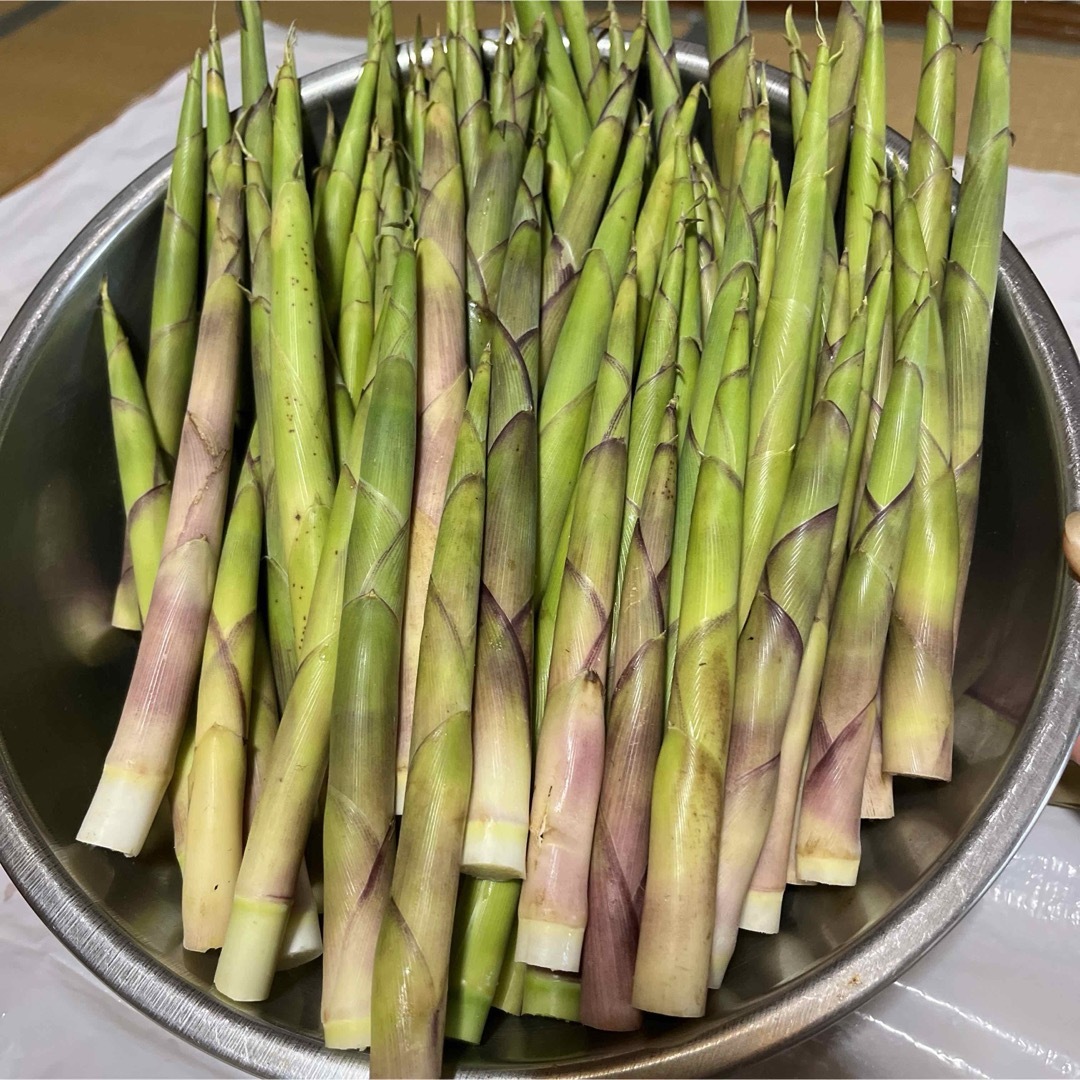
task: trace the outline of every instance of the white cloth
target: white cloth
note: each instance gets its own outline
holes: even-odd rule
[[[1080,814],[1051,807],[995,885],[958,928],[890,988],[815,1039],[769,1060],[749,1075],[856,1076],[1080,1076],[1080,1034],[1076,1014],[1080,988]],[[0,1076],[234,1076],[239,1074],[166,1032],[106,989],[51,936],[8,881],[0,873]],[[6,327],[29,292],[80,229],[110,198],[172,147],[184,73],[180,73],[51,166],[42,176],[0,199],[0,251],[4,251],[4,272],[0,277],[0,327]],[[1005,227],[1043,283],[1075,342],[1080,340],[1080,280],[1074,270],[1075,246],[1080,238],[1080,177],[1013,169]],[[298,40],[297,59],[302,74],[357,54],[360,41],[306,33]],[[231,102],[239,101],[239,49],[237,34],[222,42]],[[281,55],[285,30],[267,26],[269,55]]]

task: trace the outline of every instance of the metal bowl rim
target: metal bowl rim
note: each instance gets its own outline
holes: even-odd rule
[[[899,905],[822,965],[786,983],[745,1009],[716,1023],[715,1030],[673,1048],[637,1050],[578,1060],[565,1067],[542,1067],[545,1073],[579,1076],[705,1075],[774,1053],[822,1029],[890,983],[944,935],[974,905],[1014,853],[1047,802],[1080,729],[1080,716],[1073,704],[1080,692],[1080,592],[1062,569],[1058,589],[1057,617],[1045,670],[1028,719],[1018,730],[1009,765],[983,800],[983,813],[967,833],[957,839]],[[207,995],[143,951],[128,933],[96,906],[64,868],[8,766],[4,749],[4,768],[0,770],[0,862],[40,918],[84,964],[129,1003],[194,1045],[240,1068],[262,1075],[367,1075],[367,1058],[326,1050],[314,1040],[238,1011],[224,999]],[[1036,357],[1042,392],[1049,400],[1061,502],[1070,509],[1080,506],[1080,365],[1061,320],[1026,262],[1006,236],[1002,247],[999,295],[1011,309]],[[148,168],[89,222],[41,279],[0,341],[0,435],[2,439],[28,369],[25,362],[74,283],[92,270],[104,245],[131,218],[147,210],[165,191],[172,154]],[[306,105],[355,83],[362,56],[310,74],[301,84]],[[676,43],[680,68],[695,78],[707,77],[705,50],[692,44]],[[786,73],[768,68],[769,98],[783,105],[788,98]],[[906,162],[907,140],[889,130],[889,152]]]

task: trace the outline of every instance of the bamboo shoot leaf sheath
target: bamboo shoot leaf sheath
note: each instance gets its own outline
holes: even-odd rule
[[[409,547],[404,632],[401,661],[400,730],[397,757],[397,810],[403,807],[407,775],[418,656],[428,583],[456,437],[465,408],[468,376],[465,295],[465,193],[453,109],[444,99],[438,82],[450,79],[446,68],[434,79],[425,120],[425,151],[417,225],[417,273],[419,336],[418,363],[419,423],[416,450],[416,481]]]
[[[183,427],[162,556],[126,701],[99,785],[78,834],[80,841],[134,855],[139,853],[168,785],[198,675],[211,604],[224,523],[245,302],[241,286],[244,245],[243,174],[238,138],[230,142],[226,179],[212,252],[191,386]]]

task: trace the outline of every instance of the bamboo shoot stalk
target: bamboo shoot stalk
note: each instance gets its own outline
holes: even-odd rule
[[[719,264],[713,254],[714,250],[710,227],[706,219],[699,219],[701,230],[698,237],[699,257],[700,290],[701,294],[698,315],[698,320],[700,329],[698,363],[700,367],[700,347],[703,343],[704,331],[708,321],[719,285]],[[690,417],[687,411],[687,424]]]
[[[605,350],[615,300],[629,262],[634,222],[640,205],[643,177],[649,146],[649,124],[640,125],[626,151],[624,161],[592,248],[587,253],[544,386],[539,413],[539,527],[537,543],[537,596],[542,596],[550,574],[555,550],[570,503],[584,450],[595,386]]]
[[[321,901],[316,891],[316,885],[311,881],[306,862],[302,862],[297,876],[293,901],[277,957],[276,965],[278,971],[293,970],[317,959],[324,953],[320,921]]]
[[[535,636],[535,680],[534,725],[538,736],[546,704],[553,647],[555,623],[563,581],[571,528],[574,516],[577,490],[576,484],[569,509],[564,521],[556,549],[548,582],[540,601]]]
[[[161,559],[124,708],[98,785],[77,837],[81,842],[134,855],[140,851],[170,781],[195,685],[210,611],[225,512],[244,305],[241,286],[244,227],[242,208],[243,173],[238,140],[234,136],[211,262],[197,350]]]
[[[1011,47],[1011,2],[996,0],[988,21],[987,34],[982,45],[963,176],[950,249],[942,305],[946,361],[950,381],[952,466],[956,484],[960,551],[955,623],[958,629],[973,546],[981,464],[986,378],[1003,222],[1008,161],[1012,138],[1009,126],[1009,71]]]
[[[503,960],[502,967],[492,1000],[492,1006],[510,1015],[521,1015],[523,1007],[524,987],[527,965],[520,963],[516,960],[517,921],[516,916]]]
[[[893,314],[897,338],[903,338],[907,321],[916,311],[916,299],[923,282],[923,276],[929,272],[927,253],[915,213],[905,175],[901,167],[897,166],[891,180],[894,261],[893,266]]]
[[[341,313],[338,328],[339,355],[343,378],[355,408],[367,379],[375,328],[375,276],[380,194],[393,150],[389,144],[383,143],[377,130],[370,140],[344,266],[341,302]]]
[[[608,97],[608,69],[601,61],[596,40],[590,30],[583,0],[560,0],[560,7],[566,32],[569,42],[571,58],[578,85],[585,104],[590,123],[595,124]]]
[[[246,793],[244,815],[244,838],[250,833],[256,807],[265,787],[271,753],[278,728],[278,706],[270,651],[262,625],[257,625],[253,668],[252,709],[247,728]],[[322,952],[322,938],[318,913],[306,865],[302,861],[297,878],[293,903],[277,958],[277,970],[286,970],[300,966],[317,958]]]
[[[866,271],[873,214],[877,199],[879,179],[885,172],[885,61],[880,0],[870,0],[866,23],[866,39],[856,91],[856,100],[848,168],[844,243],[850,263],[851,283],[851,305],[853,312],[864,300],[868,280]]]
[[[320,918],[324,912],[325,902],[323,851],[323,839],[321,829],[314,828],[309,832],[305,849],[305,860],[310,864],[309,875],[310,884],[317,912]],[[326,791],[325,777],[319,794],[315,820],[322,820],[325,811]],[[299,903],[299,895],[293,902]],[[290,910],[290,920],[294,912]],[[300,882],[298,877],[297,885],[299,889]]]
[[[323,205],[327,183],[331,174],[339,136],[332,107],[327,101],[325,111],[326,115],[324,136],[320,150],[319,163],[313,175],[312,208],[313,225],[317,233],[320,227]]]
[[[922,57],[922,66],[909,162],[908,183],[916,208],[930,266],[932,290],[940,307],[946,271],[952,211],[952,166],[955,136],[956,82],[956,46],[953,36],[953,0],[933,0],[928,9]]]
[[[809,62],[802,49],[801,38],[790,5],[785,14],[785,35],[789,48],[789,104],[794,148],[797,152],[801,137],[802,124],[808,102],[809,82],[808,74]]]
[[[539,342],[541,240],[537,211],[541,182],[541,148],[534,144],[519,187],[514,226],[509,241],[501,291],[491,341],[492,364],[483,573],[477,637],[476,680],[473,721],[473,774],[462,861],[464,872],[484,877],[519,878],[524,874],[531,780],[531,747],[533,664],[533,588],[536,558],[537,480],[536,410]]]
[[[723,982],[735,945],[743,905],[770,825],[777,788],[782,742],[806,645],[825,584],[834,531],[859,403],[866,338],[866,308],[861,306],[841,339],[829,344],[837,352],[798,449],[768,559],[739,642],[719,854],[715,916],[709,983],[714,988]],[[851,316],[847,293],[841,285],[834,293],[834,302],[840,302],[840,326]]]
[[[673,122],[682,103],[682,83],[672,35],[669,6],[665,0],[645,0],[643,8],[647,26],[647,50],[651,105],[655,115],[655,136],[659,144],[663,141],[665,131]]]
[[[663,730],[668,572],[673,534],[678,457],[677,443],[662,432],[650,468],[646,491],[627,561],[617,627],[612,646],[604,771],[589,874],[588,916],[581,967],[581,1019],[587,1025],[607,1030],[634,1030],[641,1025],[641,1012],[632,1006],[633,975],[645,882],[652,780]]]
[[[477,26],[474,0],[448,0],[448,5],[457,9],[457,26],[450,40],[450,46],[457,54],[453,76],[457,124],[460,141],[460,158],[467,201],[476,185],[482,159],[491,128],[490,106],[485,93],[483,60]]]
[[[641,351],[648,326],[652,302],[672,245],[675,218],[671,214],[672,201],[677,192],[685,209],[693,203],[693,192],[689,168],[689,151],[686,161],[676,157],[675,148],[681,138],[692,148],[692,131],[701,89],[700,83],[691,90],[673,122],[669,125],[659,153],[659,158],[634,228],[634,240],[638,253],[638,307],[637,352]]]
[[[781,744],[776,794],[769,828],[740,916],[740,928],[763,933],[776,933],[779,927],[781,903],[789,876],[789,861],[793,860],[792,837],[796,824],[808,743],[819,692],[832,612],[845,558],[862,472],[862,447],[866,437],[871,409],[871,392],[884,351],[891,346],[891,254],[886,250],[878,267],[876,252],[867,307],[867,332],[859,399],[832,536],[827,574],[815,617],[808,635]],[[885,240],[891,240],[891,232],[885,232]]]
[[[930,297],[927,352],[914,358],[923,380],[923,405],[909,531],[897,582],[883,668],[880,709],[882,762],[886,772],[948,780],[952,775],[954,619],[958,568],[958,528],[955,478],[950,467],[950,400],[941,324],[936,301]],[[900,173],[894,179],[894,214],[897,261],[921,266],[924,273],[930,274],[927,249],[923,245],[917,208]]]
[[[355,410],[350,392],[345,382],[331,326],[320,297],[319,304],[328,406],[333,447],[333,464],[339,469],[347,452]]]
[[[243,106],[250,109],[261,97],[268,86],[268,73],[261,6],[259,0],[237,0],[236,11],[240,25],[241,47],[241,78]]]
[[[535,125],[538,131],[543,131],[545,138],[545,192],[550,209],[550,217],[556,221],[563,210],[569,191],[572,175],[565,148],[562,143],[558,128],[551,115],[547,97],[542,83],[537,95],[540,106],[538,112],[539,120]],[[550,239],[545,244],[546,251]]]
[[[636,253],[636,269],[638,285],[638,309],[637,348],[640,353],[648,325],[649,312],[659,279],[662,250],[667,229],[673,190],[675,183],[675,156],[673,152],[658,161],[647,187],[633,230],[633,241]]]
[[[340,133],[332,167],[327,178],[322,207],[314,231],[314,243],[319,275],[320,293],[330,325],[336,329],[339,321],[346,256],[371,132],[383,43],[376,39],[357,81],[347,116]]]
[[[398,76],[398,58],[392,0],[371,0],[369,39],[381,44],[375,94],[375,121],[385,138],[403,130],[401,95]]]
[[[201,952],[219,948],[224,940],[243,848],[243,816],[245,787],[247,722],[251,711],[257,605],[263,530],[263,502],[258,480],[259,442],[257,429],[251,438],[239,478],[222,546],[199,678],[193,763],[191,771],[182,906],[185,949]]]
[[[566,150],[568,162],[572,167],[589,142],[593,128],[573,70],[571,59],[565,48],[550,0],[514,0],[514,9],[521,28],[534,27],[538,21],[543,20],[544,84],[554,123],[558,126],[560,140]]]
[[[333,446],[329,418],[310,205],[307,193],[301,139],[301,108],[291,38],[286,43],[285,58],[276,80],[273,132],[273,182],[272,186],[270,354],[271,422],[283,554],[288,581],[294,636],[298,653],[302,642],[334,492]]]
[[[125,521],[124,538],[121,559],[120,575],[115,591],[111,615],[111,625],[117,629],[124,630],[141,631],[143,621],[139,606],[128,528]],[[156,450],[156,435],[154,442]]]
[[[588,908],[588,875],[604,760],[604,707],[612,608],[618,569],[620,532],[626,476],[636,324],[636,282],[628,275],[621,284],[593,402],[576,498],[589,513],[575,513],[570,529],[564,573],[556,617],[547,695],[538,740],[525,876],[518,907],[517,961],[560,971],[578,972]],[[674,428],[674,409],[664,423]]]
[[[783,226],[785,205],[784,193],[778,165],[774,157],[771,163],[759,260],[758,293],[754,316],[753,339],[755,347],[758,342],[771,294],[776,265],[776,259],[779,236]]]
[[[626,45],[618,10],[615,0],[607,0],[608,20],[608,28],[607,33],[609,45],[608,70],[609,80],[614,77],[622,63]]]
[[[779,932],[782,903],[787,884],[801,883],[794,871],[793,839],[798,822],[808,743],[819,692],[827,645],[832,602],[827,584],[806,641],[790,710],[782,740],[775,800],[767,834],[740,913],[739,929],[772,935]]]
[[[703,185],[707,219],[712,232],[715,255],[720,259],[726,237],[727,210],[721,201],[714,173],[707,160],[704,149],[698,139],[693,138],[690,144],[692,162],[699,174]]]
[[[860,815],[863,820],[883,820],[895,816],[892,774],[883,772],[882,761],[882,734],[881,695],[880,690],[875,700],[875,716],[871,736],[871,745],[863,787]]]
[[[467,257],[466,261],[469,314],[469,356],[474,365],[490,337],[490,323],[498,306],[499,290],[521,177],[529,148],[527,141],[530,114],[537,81],[539,33],[535,31],[521,48],[511,81],[507,110],[511,116],[499,120],[492,128],[485,143],[478,178],[470,192],[466,225]]]
[[[692,165],[692,180],[695,203],[701,204],[702,209],[697,219],[698,263],[697,272],[700,276],[698,320],[700,334],[706,326],[719,285],[719,258],[714,238],[714,232],[707,205],[707,199],[704,182],[696,165]],[[692,400],[691,396],[685,398],[687,411]],[[697,360],[700,365],[700,352]]]
[[[514,66],[515,44],[516,35],[507,22],[500,23],[496,40],[495,57],[491,68],[488,94],[490,109],[491,127],[495,127],[502,123],[513,122],[515,118],[511,97],[510,84],[512,70]]]
[[[419,659],[409,786],[407,790],[389,900],[379,933],[374,960],[371,1067],[373,1075],[440,1077],[450,943],[472,769],[472,703],[484,520],[488,423],[491,368],[488,358],[482,358],[474,376],[464,419],[459,429],[432,566]]]
[[[681,226],[689,234],[691,220],[695,217],[694,195],[690,154],[690,144],[691,136],[688,128],[684,128],[680,122],[669,126],[675,131],[675,137],[666,153],[674,158],[671,198],[664,228],[657,272],[659,281],[663,280],[667,263],[675,246],[676,234]],[[654,293],[649,297],[651,317],[651,304],[655,297]]]
[[[871,232],[870,264],[880,266],[885,249],[890,253],[890,295],[885,317],[881,350],[874,381],[870,391],[870,408],[857,488],[860,492],[864,489],[873,447],[891,376],[895,347],[896,325],[894,288],[892,280],[892,186],[889,177],[884,174],[879,181],[879,191]],[[856,523],[853,515],[850,525],[849,549],[853,542]]]
[[[414,33],[410,48],[407,80],[403,108],[405,146],[411,156],[415,148],[414,139],[418,129],[422,135],[422,112],[418,112],[418,105],[426,105],[427,87],[427,76],[423,62],[424,35],[421,15],[417,15]],[[412,160],[414,178],[419,179],[419,161]]]
[[[185,723],[172,778],[169,785],[168,794],[170,802],[174,852],[182,876],[185,867],[191,770],[194,758],[194,745],[195,729],[194,716],[190,716]]]
[[[461,878],[450,954],[445,1031],[447,1037],[475,1045],[481,1041],[514,925],[521,884],[520,880],[495,881],[467,876]]]
[[[390,152],[379,196],[380,212],[376,243],[374,310],[374,328],[377,333],[380,318],[394,281],[397,261],[406,243],[406,232],[412,229],[412,215],[406,213],[405,199],[406,193],[402,183],[396,153]]]
[[[252,700],[244,746],[247,756],[247,765],[244,771],[244,839],[251,831],[255,810],[267,779],[267,764],[278,729],[278,691],[274,686],[269,640],[260,619],[255,626],[255,652],[252,664]]]
[[[814,305],[820,284],[820,270],[828,213],[826,182],[826,110],[829,97],[831,63],[826,46],[819,46],[803,129],[785,209],[784,229],[779,239],[775,276],[751,378],[749,442],[744,492],[742,573],[739,592],[739,622],[744,622],[762,573],[792,465],[808,364]]]
[[[198,293],[201,224],[205,194],[204,174],[205,136],[202,124],[202,54],[197,52],[187,78],[156,257],[150,327],[150,342],[145,375],[146,395],[160,446],[170,467],[175,463],[183,429],[199,330]]]
[[[449,68],[452,80],[456,82],[458,75],[458,66],[459,58],[455,40],[458,33],[461,14],[461,7],[455,0],[451,0],[446,4],[445,12],[447,20],[445,42],[447,64]]]
[[[232,128],[225,83],[221,46],[216,23],[216,10],[213,10],[208,49],[205,86],[206,102],[206,175],[204,231],[205,256],[208,260],[216,229],[216,223],[225,177],[228,153],[227,146],[232,133]]]
[[[679,138],[685,139],[688,145],[691,160],[696,162],[693,146],[697,141],[694,134],[698,110],[705,88],[703,83],[695,83],[680,102],[679,108],[674,112],[659,142],[658,156],[665,159],[672,153]]]
[[[580,1020],[581,981],[579,977],[573,974],[529,966],[524,970],[522,992],[522,1014],[548,1017],[574,1023]]]
[[[735,676],[742,489],[747,443],[750,325],[747,290],[743,292],[732,321],[699,473],[689,534],[678,637],[665,729],[653,781],[647,872],[631,1004],[638,1009],[676,1016],[701,1016],[705,1007],[716,893],[716,876],[727,750]]]
[[[409,540],[400,679],[396,781],[396,809],[401,812],[406,788],[418,657],[428,583],[454,447],[465,408],[468,380],[465,296],[465,195],[453,112],[440,97],[439,83],[449,78],[448,70],[433,82],[431,99],[425,119],[425,156],[417,223],[418,404],[419,416],[416,449],[416,481]]]
[[[544,387],[586,254],[593,243],[615,176],[644,46],[644,31],[640,23],[629,44],[624,65],[584,149],[579,167],[575,169],[562,211],[554,216],[554,233],[544,255],[541,321],[540,386]]]
[[[829,276],[833,278],[826,309],[827,319],[818,350],[811,354],[812,376],[807,378],[807,383],[814,387],[811,397],[812,406],[823,396],[826,384],[834,368],[841,349],[852,322],[854,313],[851,304],[851,277],[848,251],[845,251],[835,269]],[[823,280],[826,275],[823,267]]]
[[[721,282],[705,332],[700,365],[685,438],[681,448],[669,602],[668,691],[674,665],[690,526],[699,471],[705,454],[705,445],[727,352],[727,343],[737,309],[745,297],[751,320],[757,303],[759,238],[755,230],[762,217],[770,181],[771,141],[767,101],[755,107],[754,132],[731,210],[721,264]]]
[[[689,210],[685,238],[684,277],[680,309],[676,358],[675,398],[678,402],[678,432],[680,446],[684,440],[700,363],[702,344],[701,306],[702,284],[699,256],[702,235],[704,231],[703,205],[695,199]]]
[[[820,278],[812,325],[798,431],[799,440],[805,434],[816,398],[819,376],[824,370],[828,355],[827,342],[827,324],[834,313],[833,301],[840,267],[835,247],[826,243],[822,256]],[[847,307],[844,317],[844,330],[851,316],[848,294],[849,277],[845,263],[843,307]],[[756,366],[757,354],[751,353],[751,377]],[[839,305],[835,310],[838,314],[841,309]],[[831,234],[827,226],[826,235]]]
[[[675,392],[680,313],[686,261],[686,219],[680,214],[662,280],[652,304],[649,323],[634,387],[628,445],[625,502],[619,551],[619,577],[620,589],[635,525],[640,512],[649,469],[665,411]],[[677,207],[673,199],[673,214]]]
[[[141,625],[147,614],[160,559],[169,510],[171,487],[157,441],[144,390],[127,340],[108,295],[107,283],[103,279],[101,287],[102,319],[109,383],[112,424],[126,520],[126,545],[129,551],[137,604],[134,614]]]
[[[755,103],[768,98],[760,68],[751,49],[749,64],[743,86],[742,105],[733,143],[733,154],[732,171],[734,176],[741,177],[755,128],[756,116]],[[755,97],[755,84],[758,88]]]
[[[301,660],[266,769],[267,780],[253,819],[236,886],[230,922],[215,977],[215,987],[226,996],[239,1001],[263,1001],[269,994],[281,940],[290,918],[299,868],[327,768],[328,745],[339,651],[343,599],[351,534],[356,526],[360,470],[367,442],[368,412],[394,407],[399,378],[392,372],[380,381],[376,378],[384,360],[390,360],[394,369],[414,363],[416,330],[415,261],[411,249],[399,260],[394,290],[381,319],[370,385],[356,412],[349,453],[340,472],[327,534],[327,545],[317,574],[307,634],[301,646]]]
[[[423,119],[427,106],[427,81],[421,65],[418,60],[415,64],[415,76],[410,109],[406,116],[406,134],[408,151],[411,159],[411,189],[416,200],[419,195],[419,183],[423,165],[424,128]],[[419,43],[416,48],[416,56],[420,55]]]
[[[740,177],[733,172],[735,135],[742,106],[744,86],[751,53],[751,40],[748,30],[745,2],[706,4],[704,10],[707,34],[707,49],[709,61],[709,96],[711,104],[713,158],[716,168],[716,180],[721,203],[727,206],[739,184]]]
[[[835,213],[842,186],[854,112],[857,86],[862,68],[862,60],[867,34],[867,10],[870,0],[841,0],[831,43],[832,67],[828,101],[828,169],[827,178],[830,213]],[[820,61],[814,67],[815,76]]]
[[[241,4],[241,69],[244,107],[248,112],[244,130],[245,156],[245,191],[249,264],[249,309],[251,356],[256,412],[264,433],[260,450],[260,469],[264,501],[268,624],[276,687],[280,701],[287,698],[298,665],[278,493],[272,417],[270,302],[272,287],[271,242],[271,185],[273,146],[272,93],[268,83],[261,14],[258,3],[244,0]]]
[[[796,839],[796,869],[800,880],[838,885],[854,885],[860,858],[860,816],[863,786],[869,754],[877,693],[895,585],[907,536],[918,447],[923,396],[922,375],[914,360],[925,354],[930,333],[929,276],[924,276],[917,310],[908,321],[893,371],[865,489],[857,514],[856,541],[842,575],[830,628],[818,702],[812,726]]]
[[[401,354],[380,356],[372,387],[357,484],[355,514],[349,539],[330,725],[328,786],[324,824],[325,953],[323,975],[322,1019],[325,1043],[332,1048],[365,1048],[371,1043],[372,976],[377,938],[389,895],[395,845],[395,748],[397,744],[398,681],[417,427],[416,353],[411,333]],[[394,292],[397,302],[415,280],[418,295],[421,281],[407,252],[399,256]]]

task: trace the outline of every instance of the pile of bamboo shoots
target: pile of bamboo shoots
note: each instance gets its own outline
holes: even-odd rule
[[[439,1076],[443,1037],[479,1042],[492,1007],[628,1031],[650,1013],[698,1017],[724,977],[740,930],[776,934],[787,885],[854,885],[860,864],[860,819],[891,816],[893,776],[950,779],[953,729],[952,665],[978,502],[986,377],[1009,153],[1010,3],[994,3],[982,49],[958,209],[952,213],[956,62],[949,0],[930,4],[909,162],[886,155],[884,47],[880,0],[845,0],[830,39],[818,28],[812,63],[788,14],[794,169],[785,176],[773,151],[769,102],[743,3],[707,3],[709,86],[683,83],[666,2],[647,0],[625,30],[613,6],[599,24],[579,1],[515,0],[497,35],[481,37],[472,0],[447,0],[445,39],[397,43],[389,0],[372,0],[369,50],[347,110],[329,122],[318,162],[307,159],[292,34],[270,87],[258,3],[241,2],[243,109],[230,115],[216,30],[211,31],[203,98],[202,55],[190,69],[161,229],[146,364],[137,364],[103,282],[103,323],[126,532],[114,622],[142,633],[128,696],[79,839],[135,856],[163,806],[172,810],[186,949],[220,951],[215,986],[238,1002],[267,999],[277,970],[322,956],[322,1020],[327,1046],[369,1049],[376,1076]]]

